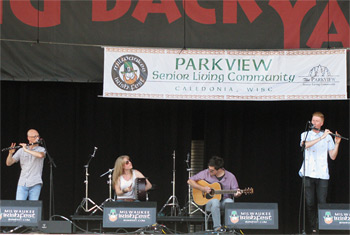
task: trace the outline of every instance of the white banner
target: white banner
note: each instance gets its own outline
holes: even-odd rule
[[[261,51],[217,50],[146,48],[122,48],[106,47],[104,57],[104,80],[103,97],[162,99],[207,100],[328,100],[347,99],[346,86],[346,49],[326,50],[301,50]]]

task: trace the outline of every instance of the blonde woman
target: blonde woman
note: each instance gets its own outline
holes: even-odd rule
[[[115,163],[113,175],[113,183],[115,192],[117,196],[117,201],[135,201],[137,198],[137,196],[134,189],[136,185],[136,178],[145,178],[143,174],[139,171],[133,168],[130,157],[126,155],[123,155],[118,157]],[[147,178],[146,180],[145,191],[147,191],[152,188],[152,185]]]

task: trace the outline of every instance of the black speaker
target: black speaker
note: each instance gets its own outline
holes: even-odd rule
[[[46,233],[58,233],[62,234],[67,233],[72,233],[71,224],[69,221],[39,221],[38,224],[38,229],[43,232]]]
[[[343,204],[333,203],[331,204],[318,204],[318,220],[319,230],[350,230],[350,204]]]
[[[16,200],[0,200],[0,226],[4,226],[15,227],[19,226],[24,227],[37,227],[38,223],[42,218],[42,201],[38,201]]]

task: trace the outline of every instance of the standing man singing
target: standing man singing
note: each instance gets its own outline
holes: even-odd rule
[[[309,227],[310,226],[313,233],[317,233],[317,210],[316,199],[318,203],[326,203],[328,187],[328,181],[330,177],[328,166],[328,154],[332,161],[336,159],[341,139],[340,137],[335,137],[335,143],[329,133],[333,134],[330,130],[326,129],[324,132],[320,130],[324,123],[324,115],[320,112],[315,112],[312,116],[312,124],[315,128],[308,132],[307,138],[305,142],[305,161],[302,165],[299,174],[303,178],[305,170],[305,196]],[[307,132],[303,132],[301,135],[301,140],[300,145],[302,146]]]
[[[10,166],[17,162],[20,162],[21,172],[17,187],[16,200],[38,200],[39,198],[43,182],[42,179],[42,173],[44,160],[46,153],[45,148],[39,146],[38,142],[40,138],[38,131],[34,129],[30,129],[27,133],[27,137],[29,144],[22,143],[18,144],[22,147],[15,154],[15,147],[16,143],[11,144],[8,156],[6,160],[6,165]]]

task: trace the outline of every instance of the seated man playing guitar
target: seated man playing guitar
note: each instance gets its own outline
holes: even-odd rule
[[[203,170],[190,178],[187,183],[192,186],[193,192],[193,196],[194,200],[197,204],[202,205],[206,204],[206,211],[210,211],[212,213],[213,225],[214,231],[222,231],[221,222],[221,214],[220,209],[224,209],[225,203],[230,202],[234,202],[232,195],[235,197],[239,197],[242,193],[239,188],[236,178],[232,173],[228,171],[223,168],[224,164],[224,160],[217,156],[213,156],[209,161],[208,165],[208,169]],[[213,197],[212,195],[214,190],[210,184],[216,184],[220,183],[223,190],[223,198],[221,201],[221,195]],[[195,192],[197,193],[195,196]],[[231,190],[233,191],[226,191]]]

